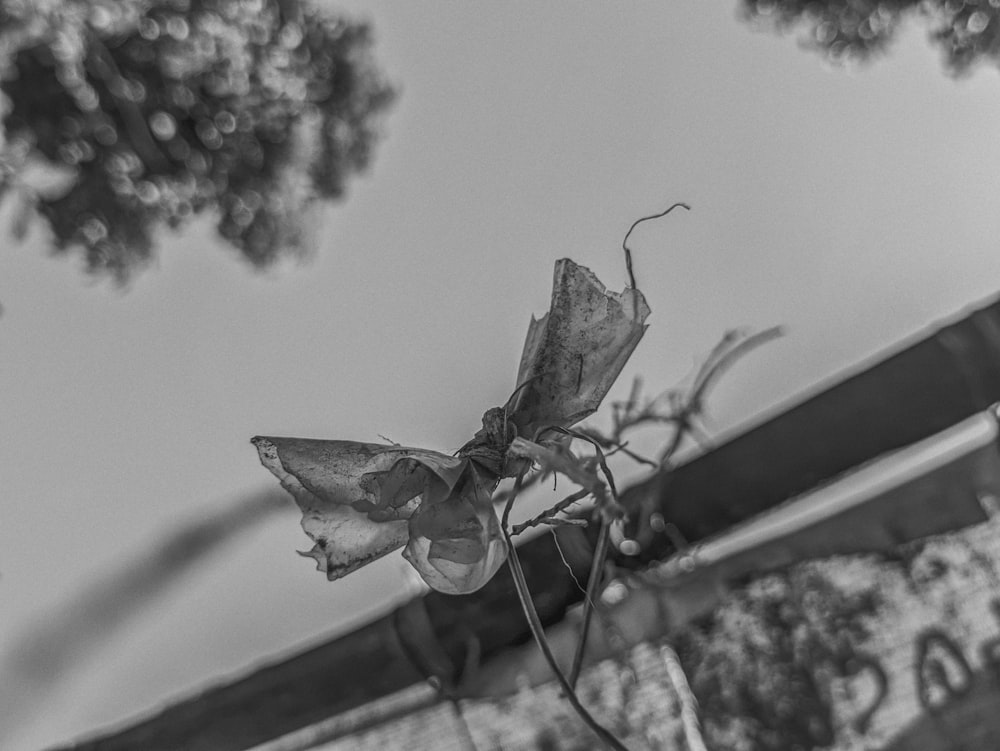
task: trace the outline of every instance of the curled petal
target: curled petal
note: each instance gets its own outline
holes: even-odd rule
[[[402,554],[433,589],[449,594],[464,594],[475,591],[488,582],[506,559],[507,549],[491,499],[491,492],[495,482],[483,476],[472,462],[467,462],[463,479],[444,497],[427,496],[409,520],[409,542]]]
[[[377,523],[348,506],[326,508],[320,512],[303,510],[302,528],[316,544],[308,551],[299,554],[315,560],[319,571],[323,572],[331,582],[403,546],[408,538],[407,522],[403,520]]]
[[[420,449],[345,441],[332,441],[292,438],[258,437],[253,439],[262,462],[294,497],[303,514],[302,527],[316,544],[306,555],[315,559],[319,568],[331,580],[339,578],[404,545],[409,538],[408,521],[424,497],[447,497],[463,475],[466,460]]]

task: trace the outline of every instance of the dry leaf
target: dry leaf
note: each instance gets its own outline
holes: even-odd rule
[[[641,291],[629,288],[620,293],[609,292],[590,270],[568,259],[561,259],[556,263],[550,311],[540,319],[531,321],[522,356],[517,380],[520,387],[509,406],[509,413],[521,436],[533,439],[537,430],[552,425],[568,427],[595,412],[640,340],[646,328],[644,322],[650,311]]]

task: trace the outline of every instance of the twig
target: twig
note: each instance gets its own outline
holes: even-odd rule
[[[728,331],[719,343],[715,346],[698,371],[689,394],[675,417],[677,429],[670,444],[660,457],[661,464],[666,464],[679,448],[683,440],[694,428],[692,420],[702,412],[705,395],[718,379],[740,358],[753,349],[783,335],[782,327],[776,326],[754,334],[746,335],[737,330]]]
[[[753,349],[782,335],[782,327],[773,327],[754,334],[748,334],[739,330],[727,331],[698,368],[686,393],[678,389],[667,390],[640,406],[640,380],[635,379],[628,400],[613,404],[613,426],[609,436],[592,429],[584,429],[581,433],[604,447],[612,447],[625,453],[635,460],[659,468],[667,465],[687,437],[691,436],[703,446],[711,441],[695,421],[702,412],[706,395],[724,373],[740,358]],[[666,449],[661,453],[657,462],[646,459],[624,449],[623,433],[643,425],[668,423],[674,425],[674,433]],[[665,411],[660,405],[665,399],[669,404]]]
[[[653,468],[657,468],[659,465],[653,460],[639,454],[627,448],[627,441],[626,443],[616,444],[612,445],[610,454],[619,453],[623,453],[637,463],[644,464]]]
[[[556,515],[566,510],[569,506],[582,500],[591,493],[585,488],[573,493],[558,502],[558,503],[542,512],[534,518],[516,525],[512,529],[512,535],[516,536],[528,529],[539,525],[543,523],[551,523]]]
[[[584,609],[581,630],[569,677],[570,686],[575,687],[581,671],[586,649],[590,626],[596,604],[597,592],[602,576],[610,540],[610,521],[602,515],[600,530],[591,566],[587,589],[584,601]]]
[[[526,470],[521,470],[517,475],[505,505],[501,520],[501,528],[504,532],[505,537],[509,537],[507,530],[508,530],[509,518],[510,512],[517,497],[524,484],[524,479]],[[510,539],[507,544],[510,545]],[[512,546],[510,551],[513,552]]]
[[[592,437],[584,433],[577,431],[568,429],[558,426],[554,426],[549,429],[577,439],[579,439],[591,444],[595,450],[595,456],[607,480],[608,485],[613,501],[617,504],[618,494],[615,485],[613,477],[607,464],[606,458],[599,442]]]
[[[571,526],[584,527],[588,526],[588,522],[584,519],[570,518],[555,516],[550,517],[541,517],[540,522],[552,527],[557,526]]]
[[[690,544],[676,525],[671,522],[664,522],[663,529],[663,533],[678,552],[682,552],[690,548]]]
[[[580,432],[556,426],[553,430],[590,443],[594,448],[596,458],[607,482],[611,503],[606,502],[597,509],[601,520],[601,525],[591,567],[585,599],[581,632],[574,657],[569,678],[570,685],[575,687],[581,670],[601,579],[610,540],[610,525],[613,517],[621,514],[615,482],[599,442],[592,437]]]
[[[659,458],[659,462],[661,466],[666,466],[677,451],[690,430],[690,420],[691,416],[686,409],[683,413],[676,418],[676,427],[672,438],[666,449],[662,451]]]
[[[659,463],[653,460],[636,453],[628,448],[628,442],[619,442],[612,438],[605,436],[590,428],[582,428],[578,432],[598,442],[602,448],[608,450],[608,456],[618,453],[622,453],[638,463],[647,465],[655,469],[660,467]]]
[[[700,411],[703,397],[718,378],[722,375],[739,359],[752,350],[768,342],[783,336],[785,330],[780,326],[776,326],[748,335],[738,330],[729,331],[716,346],[701,367],[696,377],[689,402],[693,404],[695,411]]]
[[[611,509],[606,508],[598,508],[601,519],[601,526],[592,562],[587,593],[584,603],[583,621],[581,627],[581,632],[571,670],[570,683],[575,687],[581,669],[597,598],[597,591],[599,587],[610,540]],[[595,450],[597,459],[605,476],[611,496],[613,508],[621,515],[617,490],[603,451],[597,441],[587,435],[574,431],[566,430],[567,434],[584,440],[592,444]]]

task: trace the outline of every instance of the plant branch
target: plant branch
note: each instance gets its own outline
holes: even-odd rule
[[[703,412],[705,399],[709,391],[723,374],[743,356],[759,346],[781,336],[783,332],[782,327],[772,327],[756,333],[747,333],[741,330],[728,330],[697,369],[689,389],[670,389],[643,403],[641,399],[641,380],[635,378],[628,400],[614,403],[612,414],[613,425],[609,435],[593,429],[585,429],[577,433],[606,448],[614,447],[637,461],[659,468],[668,464],[688,436],[693,436],[701,445],[709,440],[696,421]],[[624,449],[625,443],[623,436],[627,431],[649,424],[656,425],[668,424],[674,427],[673,435],[656,463]]]
[[[623,453],[635,462],[649,466],[654,469],[658,469],[660,464],[653,460],[636,453],[628,448],[628,442],[619,442],[609,437],[602,435],[595,430],[588,428],[582,428],[578,432],[596,441],[603,449],[607,451],[607,455],[613,455],[617,453]]]
[[[562,513],[571,506],[587,497],[591,492],[585,488],[574,492],[551,507],[543,511],[535,517],[519,524],[514,525],[512,529],[512,536],[516,536],[522,533],[526,530],[540,525],[544,523],[550,524],[554,521],[559,522],[555,518],[557,514]]]
[[[596,601],[610,542],[610,521],[602,515],[601,526],[591,566],[587,589],[584,601],[584,609],[580,635],[570,672],[569,679],[570,685],[575,687],[581,671],[589,633],[590,625],[596,605]]]

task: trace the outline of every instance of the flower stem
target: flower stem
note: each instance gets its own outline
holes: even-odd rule
[[[610,524],[607,519],[602,516],[601,525],[592,562],[584,603],[583,618],[580,635],[570,673],[569,678],[570,685],[575,688],[580,673],[589,635],[590,624],[594,614],[598,592],[610,541]]]
[[[615,751],[629,751],[626,747],[609,731],[597,722],[580,701],[571,685],[557,663],[545,636],[543,626],[536,610],[512,539],[505,524],[501,529],[509,547],[508,563],[519,599],[534,638],[564,691],[570,704],[584,722],[604,743],[606,747]]]

